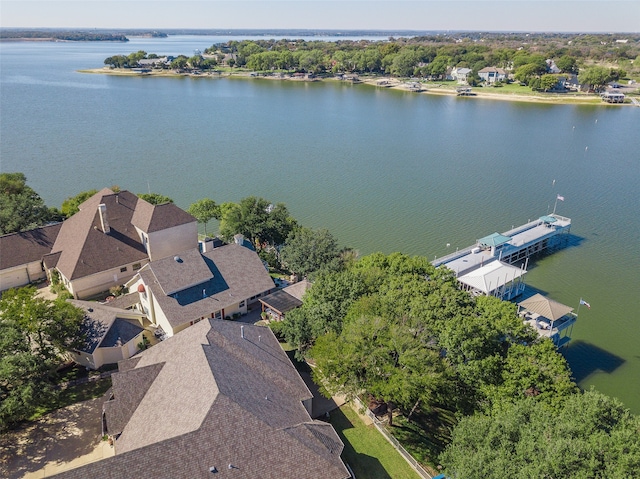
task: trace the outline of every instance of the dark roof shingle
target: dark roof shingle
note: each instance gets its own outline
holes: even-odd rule
[[[219,478],[306,479],[345,479],[350,475],[339,457],[344,446],[330,424],[311,420],[301,401],[311,396],[309,391],[269,329],[253,326],[218,320],[207,320],[199,323],[140,354],[134,367],[113,375],[115,400],[105,403],[108,427],[123,431],[115,445],[115,456],[62,473],[56,477],[67,478],[101,477],[110,478],[148,476],[179,479],[209,478],[214,467]],[[118,414],[116,426],[111,417]]]

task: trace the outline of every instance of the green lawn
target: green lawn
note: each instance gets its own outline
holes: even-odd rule
[[[55,410],[69,405],[103,396],[111,386],[111,377],[87,383],[68,387],[61,391],[55,400],[41,406],[28,420],[33,421]]]
[[[331,412],[331,423],[341,438],[345,445],[342,457],[350,466],[358,479],[420,479],[420,477],[394,448],[373,425],[366,426],[350,405],[346,404],[340,408]]]

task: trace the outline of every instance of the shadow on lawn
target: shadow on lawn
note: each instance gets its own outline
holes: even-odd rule
[[[101,441],[101,418],[103,399],[99,398],[59,409],[36,421],[26,423],[16,430],[7,432],[0,437],[0,476],[15,479],[23,477],[29,473],[35,473],[49,463],[65,463],[90,453]]]
[[[391,479],[391,477],[377,458],[369,455],[357,452],[349,441],[345,438],[344,431],[354,427],[351,422],[339,408],[331,412],[331,423],[344,444],[344,449],[342,455],[344,462],[349,464],[357,478],[376,479]]]
[[[385,427],[405,448],[408,452],[424,466],[433,467],[438,466],[438,457],[451,439],[450,435],[455,423],[455,418],[452,412],[445,409],[436,408],[429,414],[418,412],[413,415],[412,421],[408,422],[404,416],[394,417],[394,427]]]

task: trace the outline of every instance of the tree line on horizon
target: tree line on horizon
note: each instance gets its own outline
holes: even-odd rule
[[[469,68],[471,72],[467,81],[473,86],[482,82],[477,72],[486,67],[495,67],[509,70],[515,80],[536,90],[547,90],[558,81],[558,75],[551,72],[547,60],[553,60],[563,75],[581,74],[581,83],[592,85],[597,89],[609,82],[640,75],[640,38],[636,35],[628,35],[621,39],[614,35],[563,35],[523,34],[503,35],[476,34],[453,36],[437,35],[406,38],[390,38],[386,40],[340,40],[336,41],[275,39],[266,40],[234,40],[214,45],[204,50],[204,55],[178,56],[159,68],[211,70],[221,65],[232,68],[244,68],[256,72],[295,71],[320,75],[342,73],[388,75],[404,78],[412,77],[443,81],[451,68]],[[141,51],[132,54],[107,57],[104,64],[119,68],[133,68],[141,58],[155,58],[159,56]]]

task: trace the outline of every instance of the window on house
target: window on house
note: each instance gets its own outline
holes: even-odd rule
[[[132,265],[133,270],[135,271],[140,269],[141,267],[141,263],[136,263]]]
[[[126,267],[122,267],[120,268],[120,272],[125,272],[127,271],[127,267],[125,266]]]
[[[241,308],[245,306],[245,302],[244,300],[239,303],[239,307]]]

